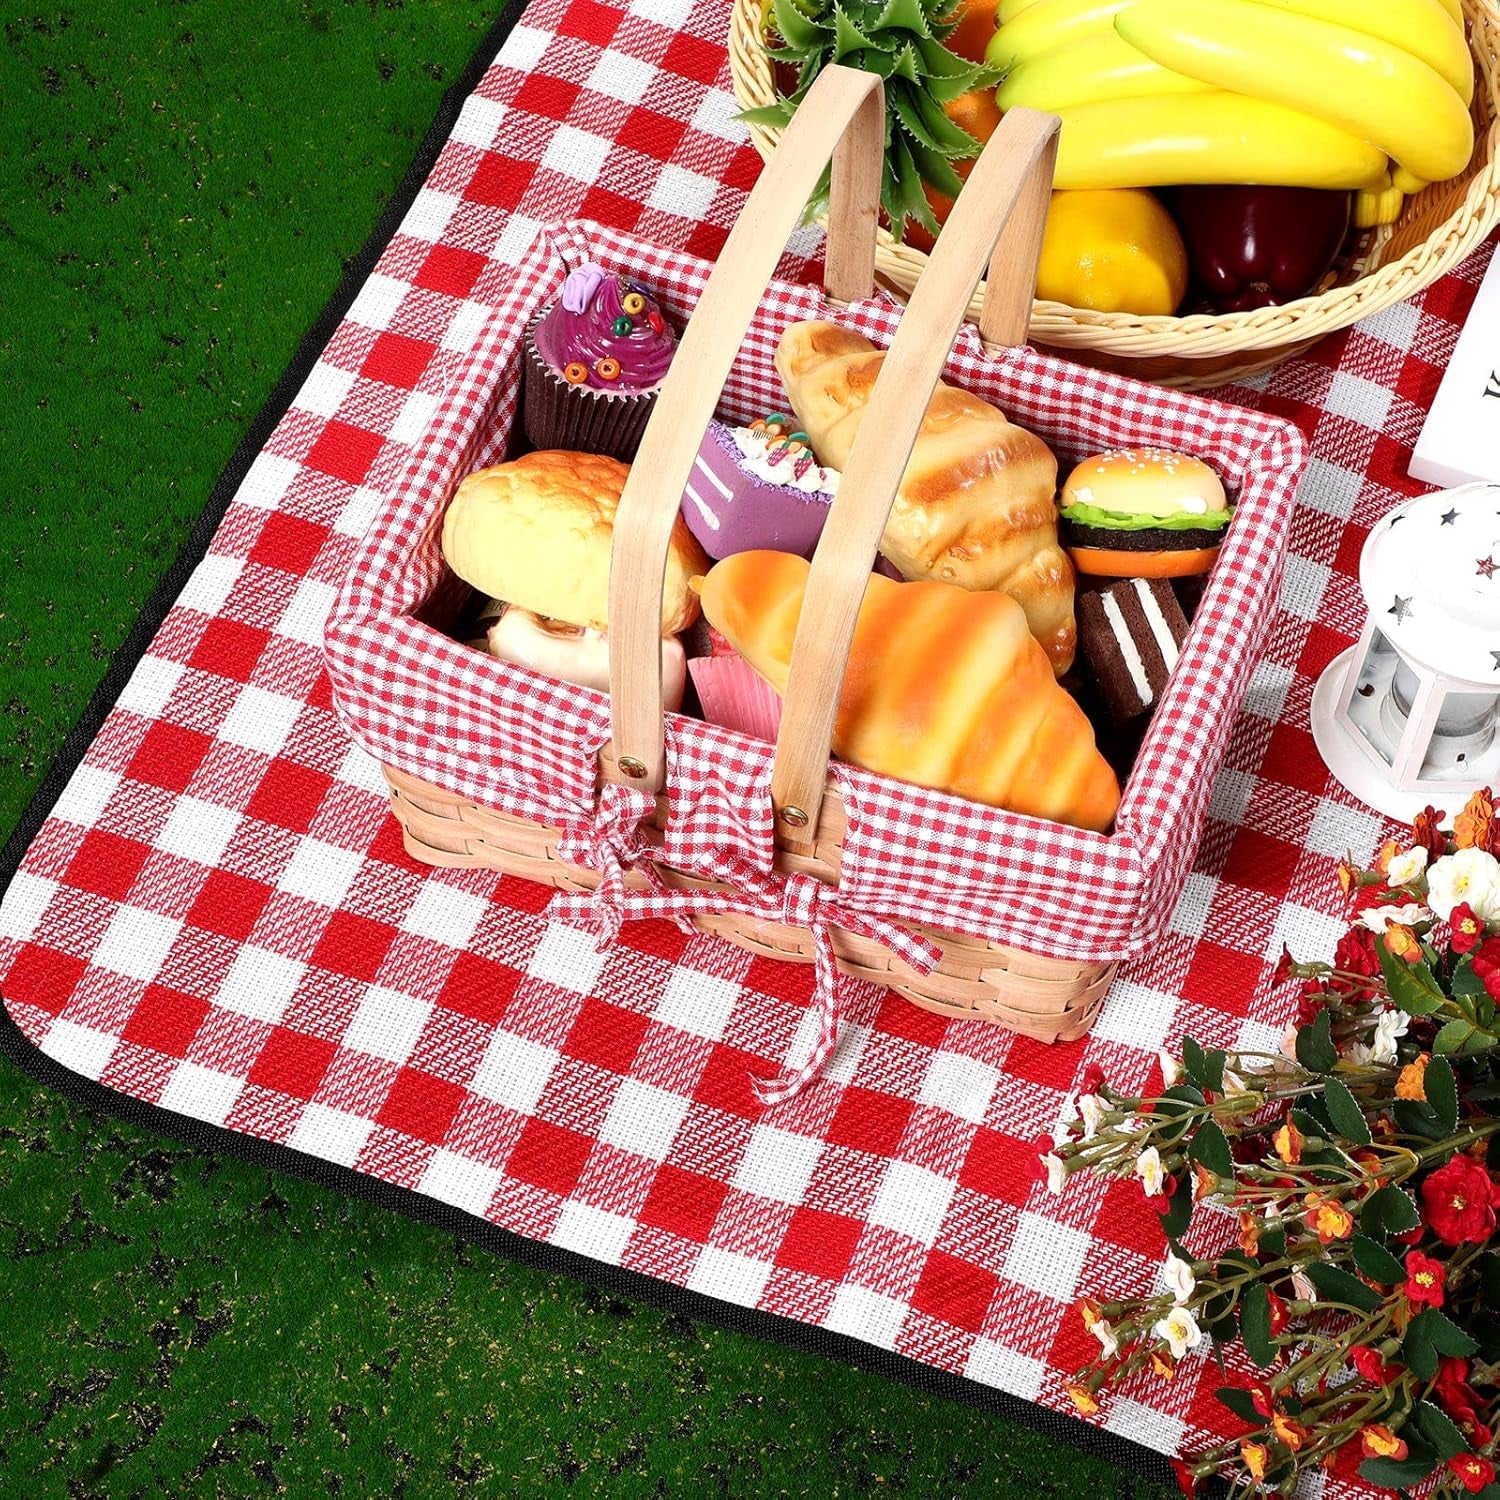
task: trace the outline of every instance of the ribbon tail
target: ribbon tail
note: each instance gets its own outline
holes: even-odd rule
[[[826,925],[820,921],[813,926],[815,988],[813,997],[818,1019],[818,1034],[809,1056],[797,1067],[787,1066],[775,1079],[751,1078],[752,1089],[761,1105],[770,1108],[796,1096],[820,1075],[838,1040],[843,1008],[843,988]]]

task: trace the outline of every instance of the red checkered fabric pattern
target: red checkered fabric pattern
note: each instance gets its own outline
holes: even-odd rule
[[[1375,847],[1385,825],[1330,784],[1306,728],[1312,681],[1362,625],[1355,562],[1369,526],[1416,487],[1404,475],[1411,447],[1483,268],[1483,255],[1424,294],[1229,395],[1244,408],[1293,422],[1311,443],[1277,608],[1215,777],[1196,774],[1207,809],[1198,853],[1162,931],[1118,981],[1088,1042],[1054,1049],[972,1023],[948,1023],[872,986],[851,986],[841,1039],[817,1085],[768,1112],[751,1084],[812,1047],[818,1025],[809,970],[765,961],[664,921],[626,923],[613,949],[549,914],[550,892],[522,881],[417,866],[403,852],[374,756],[341,727],[321,654],[324,625],[354,557],[391,522],[385,506],[544,226],[587,218],[677,255],[713,257],[758,171],[729,94],[721,5],[680,0],[536,0],[475,92],[410,212],[236,495],[214,539],[0,898],[0,986],[9,1015],[47,1057],[122,1094],[413,1189],[513,1231],[733,1303],[798,1319],[1064,1411],[1061,1380],[1089,1355],[1071,1299],[1141,1290],[1155,1279],[1164,1250],[1129,1186],[1076,1185],[1056,1200],[1032,1184],[1030,1140],[1064,1112],[1086,1060],[1129,1087],[1150,1083],[1157,1049],[1189,1029],[1209,1045],[1275,1042],[1288,1004],[1268,983],[1277,952],[1326,953],[1337,935],[1336,860]],[[1111,1430],[1164,1453],[1192,1449],[1229,1428],[1212,1366],[1189,1364],[1169,1386],[1148,1380],[1111,1398],[1102,1420]],[[470,705],[477,738],[486,713],[509,712],[504,678],[489,675]],[[782,265],[786,280],[811,279],[818,244],[809,236]],[[1172,784],[1197,770],[1148,757],[1136,777]],[[397,684],[418,713],[426,682]]]

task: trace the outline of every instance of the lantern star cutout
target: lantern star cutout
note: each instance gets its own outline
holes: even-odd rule
[[[1454,524],[1459,514],[1457,510],[1451,508],[1440,517],[1440,525],[1447,526]]]
[[[1500,672],[1500,651],[1491,651],[1490,653],[1494,662],[1493,670]]]
[[[1499,565],[1492,555],[1477,560],[1477,574],[1486,578],[1493,578]]]
[[[1387,612],[1397,617],[1398,623],[1402,623],[1412,615],[1412,598],[1396,596],[1392,608]]]

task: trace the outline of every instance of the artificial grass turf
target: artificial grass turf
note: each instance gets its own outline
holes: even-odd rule
[[[1037,1433],[816,1357],[687,1321],[506,1260],[437,1229],[230,1155],[212,1156],[82,1108],[0,1062],[0,1495],[587,1493],[1153,1495],[1157,1490]],[[8,288],[0,303],[0,462],[0,835],[12,828],[152,587],[174,558],[223,465],[396,186],[440,98],[494,18],[477,0],[277,0],[273,3],[89,1],[5,21],[0,60],[0,247]]]

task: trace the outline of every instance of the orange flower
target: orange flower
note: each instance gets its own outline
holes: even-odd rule
[[[1214,1192],[1218,1185],[1219,1180],[1216,1174],[1210,1171],[1200,1163],[1196,1163],[1194,1167],[1194,1191],[1193,1196],[1195,1202]]]
[[[1375,858],[1374,867],[1383,875],[1387,873],[1391,862],[1396,856],[1404,852],[1404,846],[1396,840],[1388,839],[1381,846]]]
[[[1102,1311],[1096,1303],[1089,1299],[1081,1299],[1077,1305],[1079,1313],[1086,1329],[1091,1331],[1095,1325],[1102,1317]]]
[[[1342,1204],[1314,1193],[1308,1193],[1304,1200],[1308,1210],[1304,1217],[1304,1222],[1317,1232],[1322,1243],[1326,1244],[1347,1238],[1352,1234],[1354,1227],[1354,1217]]]
[[[1405,1459],[1409,1452],[1408,1444],[1387,1426],[1379,1424],[1368,1424],[1360,1431],[1363,1450],[1367,1457],[1384,1457],[1399,1460]]]
[[[1495,811],[1494,803],[1488,789],[1480,789],[1470,797],[1464,809],[1454,821],[1455,846],[1460,849],[1473,847],[1488,852],[1494,853],[1495,829],[1494,825]]]
[[[1071,1382],[1066,1387],[1067,1393],[1078,1411],[1085,1416],[1095,1416],[1100,1410],[1100,1404],[1094,1392],[1083,1382]]]
[[[1446,816],[1444,812],[1429,806],[1415,818],[1412,827],[1412,844],[1426,847],[1430,860],[1434,861],[1447,853],[1447,840],[1440,828]]]
[[[1259,1483],[1264,1479],[1267,1470],[1269,1458],[1269,1449],[1265,1444],[1242,1438],[1240,1445],[1241,1457],[1254,1482]]]
[[[1273,1136],[1273,1145],[1277,1154],[1285,1164],[1294,1165],[1300,1163],[1304,1144],[1304,1137],[1292,1120],[1288,1118],[1276,1131]]]
[[[1158,1377],[1164,1380],[1170,1380],[1174,1378],[1176,1373],[1176,1365],[1170,1357],[1158,1351],[1153,1351],[1151,1355],[1151,1367]]]
[[[1347,859],[1342,859],[1339,864],[1337,873],[1339,884],[1342,892],[1346,897],[1350,896],[1355,888],[1361,872]]]
[[[1308,1429],[1278,1410],[1272,1417],[1272,1427],[1277,1437],[1294,1452],[1299,1450],[1311,1435]]]
[[[1419,941],[1412,928],[1400,923],[1392,922],[1387,925],[1384,936],[1387,950],[1394,956],[1414,965],[1422,959],[1422,953]]]
[[[1251,1213],[1240,1213],[1238,1222],[1240,1246],[1245,1254],[1253,1256],[1259,1252],[1260,1226]]]
[[[1401,1069],[1397,1079],[1396,1094],[1397,1099],[1425,1102],[1425,1072],[1430,1060],[1430,1055],[1423,1053]]]

